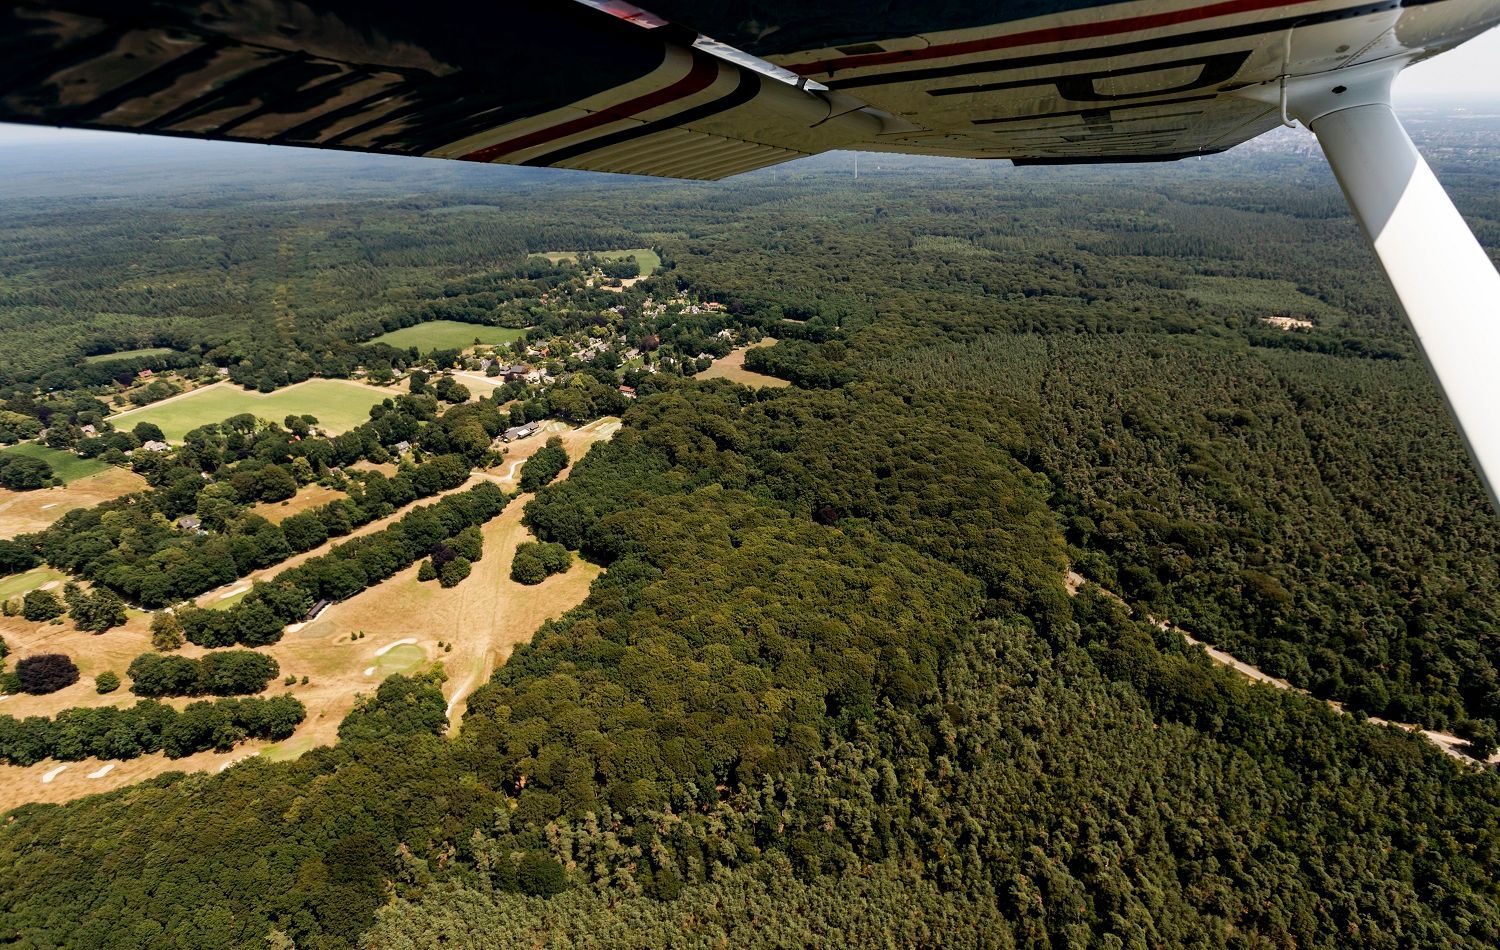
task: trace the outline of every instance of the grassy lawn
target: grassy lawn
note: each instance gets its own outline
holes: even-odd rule
[[[85,363],[98,363],[135,358],[168,355],[178,352],[168,347],[152,347],[90,356],[85,358]]]
[[[247,413],[279,423],[289,414],[311,414],[317,418],[321,427],[333,433],[344,432],[366,421],[370,407],[388,396],[388,392],[361,384],[337,380],[312,380],[267,394],[247,391],[231,384],[217,384],[150,406],[117,414],[110,419],[116,427],[127,429],[144,420],[159,426],[169,441],[180,441],[187,432],[201,425],[220,422],[233,415]]]
[[[20,443],[0,451],[42,459],[50,465],[55,475],[66,483],[110,469],[108,464],[96,459],[84,459],[68,452],[33,443]]]
[[[219,597],[209,602],[206,606],[207,609],[219,610],[226,610],[236,605],[249,593],[251,586],[247,583],[242,590],[227,596]]]
[[[413,644],[403,644],[393,648],[379,658],[376,663],[376,677],[381,680],[390,675],[398,673],[406,674],[415,670],[426,662],[426,653],[420,646]]]
[[[621,260],[631,256],[635,257],[643,276],[651,276],[662,268],[660,256],[654,250],[647,248],[631,248],[627,249],[592,252],[599,258],[608,261]],[[578,251],[553,251],[540,254],[552,263],[567,261],[577,261]]]
[[[381,343],[400,348],[415,346],[424,352],[433,349],[461,349],[473,346],[476,338],[484,345],[507,344],[523,336],[526,331],[519,329],[488,326],[444,320],[437,320],[395,330],[375,338],[369,343]]]
[[[54,581],[66,581],[65,575],[48,567],[41,567],[19,574],[0,578],[0,601],[26,593]]]

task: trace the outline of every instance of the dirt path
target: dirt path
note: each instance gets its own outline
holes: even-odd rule
[[[1295,686],[1286,680],[1272,676],[1195,637],[1170,622],[1147,614],[1147,620],[1164,631],[1176,631],[1189,645],[1200,647],[1210,658],[1252,680],[1276,688],[1310,696],[1309,692]],[[1414,724],[1396,722],[1372,716],[1366,720],[1374,725],[1391,726],[1422,735],[1444,752],[1465,763],[1475,766],[1500,763],[1500,751],[1483,762],[1467,753],[1465,740],[1449,733],[1426,729]],[[1070,595],[1076,595],[1088,580],[1081,575],[1069,570],[1066,579],[1066,586]],[[1100,587],[1101,592],[1120,603],[1133,613],[1133,609],[1117,594]],[[1342,714],[1350,714],[1342,703],[1328,699],[1326,704]]]

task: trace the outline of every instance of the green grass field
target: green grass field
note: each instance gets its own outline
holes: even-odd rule
[[[486,326],[438,319],[389,332],[373,339],[369,343],[381,343],[400,348],[415,346],[424,352],[433,349],[460,349],[473,346],[476,338],[484,345],[507,344],[523,336],[525,331],[520,329]]]
[[[47,567],[40,567],[29,571],[0,579],[0,602],[24,594],[53,581],[66,581],[66,575]]]
[[[152,347],[90,356],[85,358],[85,363],[96,363],[135,358],[175,354],[177,351],[167,347]]]
[[[634,255],[643,276],[649,276],[660,270],[662,265],[659,255],[653,250],[648,248],[631,248],[627,249],[592,252],[599,258],[605,260],[621,260]],[[577,261],[578,251],[553,251],[538,254],[553,263],[565,261]]]
[[[83,459],[69,452],[57,450],[34,443],[21,443],[7,448],[0,451],[39,458],[48,463],[56,476],[62,479],[65,483],[110,469],[108,464],[96,459]]]
[[[250,587],[246,586],[244,590],[227,597],[222,597],[216,598],[205,605],[207,609],[220,610],[226,610],[238,604],[250,591]]]
[[[311,414],[317,418],[321,427],[333,433],[346,431],[366,421],[370,407],[388,396],[384,391],[357,383],[334,380],[311,380],[268,394],[251,392],[226,383],[209,387],[157,404],[117,414],[110,419],[116,427],[127,429],[142,421],[149,421],[159,426],[169,441],[178,442],[189,430],[205,424],[221,422],[230,416],[248,412],[260,418],[280,423],[289,414]]]
[[[406,674],[415,670],[426,661],[426,653],[421,647],[413,644],[403,644],[390,650],[376,660],[377,675],[381,680],[390,675],[398,673]]]

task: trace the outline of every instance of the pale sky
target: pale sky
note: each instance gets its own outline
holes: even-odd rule
[[[1500,28],[1492,30],[1457,48],[1405,70],[1398,79],[1394,91],[1397,104],[1420,102],[1426,104],[1456,103],[1478,99],[1500,101]],[[16,144],[51,143],[87,144],[104,142],[118,145],[122,138],[116,134],[0,124],[0,147]]]
[[[1428,101],[1477,99],[1500,100],[1500,28],[1492,30],[1452,50],[1402,71],[1393,92],[1397,101],[1420,99]]]

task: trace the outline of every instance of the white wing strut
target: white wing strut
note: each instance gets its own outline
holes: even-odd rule
[[[1404,310],[1426,360],[1443,393],[1493,504],[1500,510],[1500,324],[1500,275],[1401,125],[1390,106],[1389,89],[1395,70],[1377,70],[1360,77],[1353,69],[1304,78],[1291,95],[1292,112],[1313,130],[1351,207],[1368,238]]]

